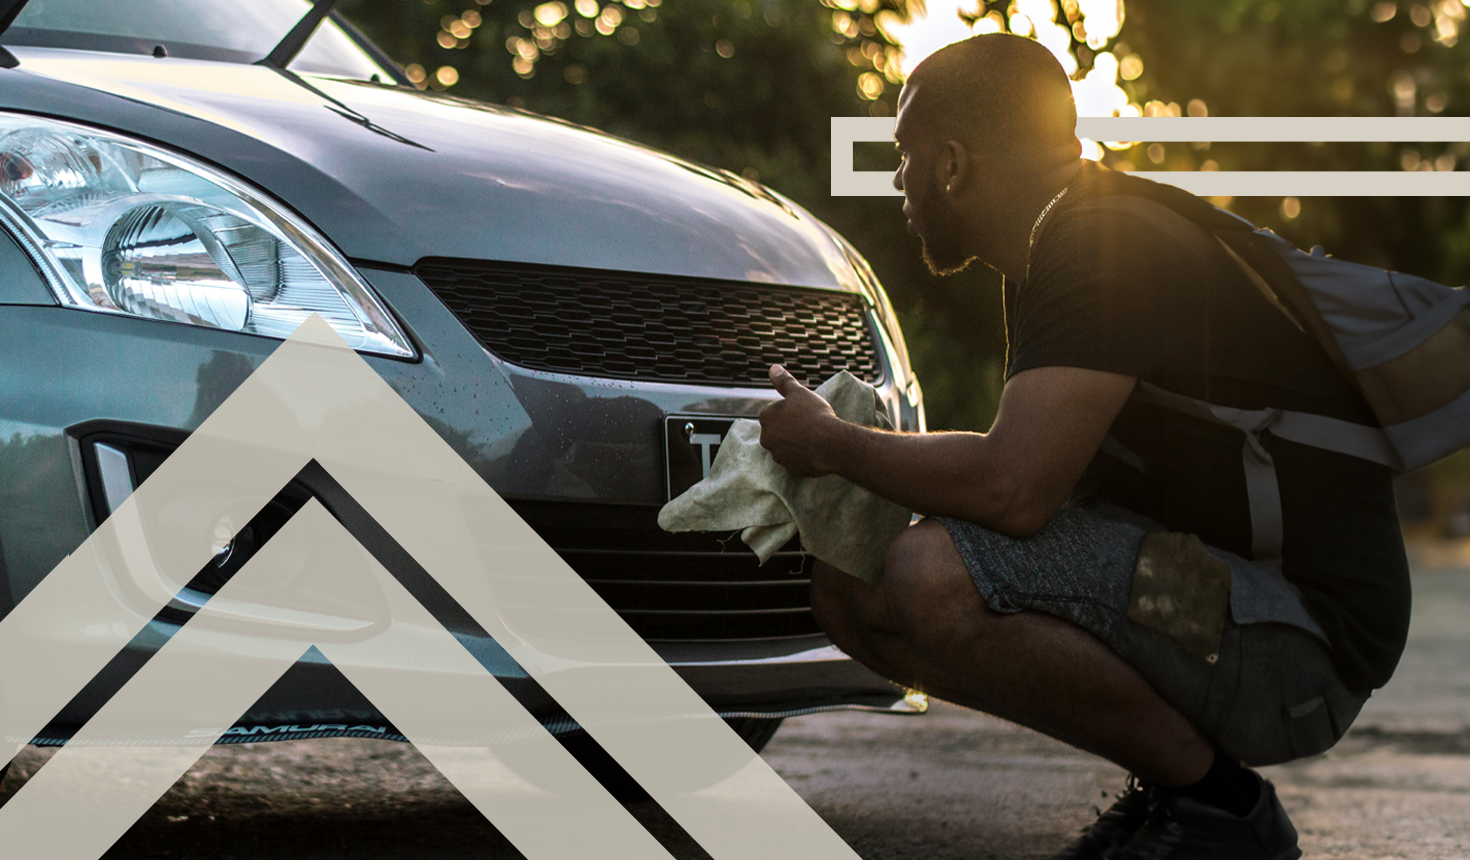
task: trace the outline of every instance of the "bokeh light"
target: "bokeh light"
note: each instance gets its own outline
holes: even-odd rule
[[[1130,52],[1121,59],[1105,48],[1119,33],[1124,17],[1122,0],[1014,0],[1006,6],[1007,15],[993,7],[980,17],[972,0],[927,0],[924,11],[905,23],[879,17],[883,31],[902,46],[890,83],[900,81],[928,55],[950,43],[975,35],[1016,29],[1033,36],[1051,51],[1073,80],[1073,92],[1079,116],[1139,116],[1143,109],[1133,104],[1119,82],[1135,80],[1143,73],[1143,57]],[[1082,74],[1073,50],[1074,40],[1082,41],[1093,55],[1091,68]],[[1097,161],[1104,152],[1098,142],[1083,140],[1083,156]],[[1128,149],[1134,142],[1111,142],[1108,148]],[[849,22],[834,15],[833,29],[840,29]],[[972,17],[974,24],[967,24],[961,13]]]
[[[567,6],[560,2],[547,2],[536,7],[533,14],[535,21],[545,27],[552,27],[561,22],[568,14]]]
[[[1143,63],[1141,58],[1136,54],[1130,53],[1121,59],[1119,65],[1119,74],[1122,79],[1126,81],[1130,81],[1135,80],[1140,77],[1143,71]]]

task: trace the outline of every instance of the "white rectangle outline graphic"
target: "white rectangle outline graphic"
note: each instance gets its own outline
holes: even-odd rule
[[[1442,142],[1470,140],[1470,117],[1081,117],[1076,124],[1078,137],[1099,141],[1128,140],[1159,142]],[[1470,196],[1470,171],[1134,171],[1136,175],[1205,196]],[[853,144],[859,142],[892,142],[896,119],[889,117],[831,117],[832,196],[903,196],[892,185],[892,172],[853,170]]]

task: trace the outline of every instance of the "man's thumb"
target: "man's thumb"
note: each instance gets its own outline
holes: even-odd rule
[[[770,375],[773,385],[783,397],[788,396],[796,388],[802,388],[801,384],[782,366],[778,364],[771,366]]]

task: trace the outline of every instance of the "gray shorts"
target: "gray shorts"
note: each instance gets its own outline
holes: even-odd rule
[[[1332,664],[1329,647],[1300,603],[1300,596],[1275,573],[1200,543],[1195,537],[1164,532],[1161,526],[1115,507],[1099,505],[1086,508],[1064,508],[1038,533],[1027,539],[1009,538],[968,521],[936,516],[947,529],[988,607],[1003,614],[1029,609],[1067,619],[1098,637],[1138,671],[1227,755],[1254,766],[1274,764],[1320,753],[1339,741],[1366,701],[1343,685]],[[1267,617],[1302,620],[1301,624],[1258,620],[1260,605],[1268,605]]]

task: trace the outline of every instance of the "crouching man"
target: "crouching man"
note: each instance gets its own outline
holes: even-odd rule
[[[846,423],[778,366],[771,373],[783,399],[762,412],[762,444],[798,475],[838,474],[928,516],[893,543],[880,581],[870,585],[820,564],[812,579],[813,610],[831,639],[850,655],[900,684],[1031,727],[1131,770],[1130,790],[1059,858],[1296,858],[1297,836],[1270,784],[1249,768],[1321,753],[1342,737],[1371,691],[1388,681],[1405,643],[1410,598],[1406,563],[1387,467],[1271,435],[1270,417],[1283,408],[1373,426],[1373,413],[1320,347],[1271,304],[1222,244],[1175,209],[1104,206],[1109,195],[1147,180],[1120,177],[1080,158],[1069,79],[1047,50],[1033,41],[998,33],[962,41],[933,55],[915,70],[901,93],[895,139],[903,159],[893,182],[905,195],[909,230],[923,240],[925,260],[936,273],[954,273],[976,258],[1002,272],[1008,344],[1005,389],[989,433],[890,434]]]

